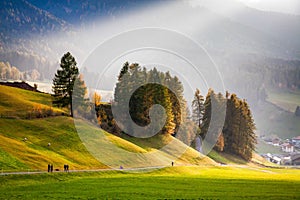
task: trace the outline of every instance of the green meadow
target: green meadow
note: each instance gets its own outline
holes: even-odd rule
[[[300,171],[292,169],[246,168],[225,166],[223,167],[202,167],[196,166],[182,167],[170,167],[149,172],[138,172],[140,173],[121,171],[89,172],[41,174],[8,175],[0,177],[0,198],[3,199],[300,199],[300,194],[298,189],[300,186]]]

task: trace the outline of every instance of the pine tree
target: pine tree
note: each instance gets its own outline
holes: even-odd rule
[[[245,125],[245,149],[243,153],[244,155],[244,159],[249,160],[252,158],[252,154],[255,150],[255,147],[257,143],[257,138],[255,133],[256,127],[252,116],[251,111],[247,103],[247,102],[244,101],[243,104],[245,112],[244,111]]]
[[[223,129],[224,137],[224,151],[230,153],[234,154],[248,161],[252,158],[252,153],[255,149],[256,140],[255,129],[255,125],[248,105],[245,100],[238,99],[236,95],[232,94],[227,102],[227,108],[225,124]],[[230,95],[225,95],[228,97]]]
[[[239,146],[238,142],[239,138],[241,117],[240,114],[239,109],[240,103],[235,94],[234,95],[233,93],[227,101],[227,107],[225,124],[223,130],[225,141],[224,148],[226,152],[232,153],[238,155],[239,150]]]
[[[79,74],[79,71],[76,65],[78,65],[77,64],[74,57],[68,52],[62,56],[60,65],[61,69],[58,69],[53,80],[53,85],[54,99],[53,104],[60,107],[70,107],[70,114],[72,118],[73,116],[72,99],[73,89],[74,91],[74,85],[75,81]]]
[[[125,62],[122,68],[118,77],[118,81],[120,81],[123,76],[123,75],[127,73],[129,68],[129,63],[127,62]]]
[[[162,131],[165,133],[169,134],[173,134],[174,132],[175,127],[174,118],[174,114],[172,108],[172,103],[170,95],[171,91],[167,88],[164,86],[160,86],[163,88],[161,88],[163,96],[161,101],[161,105],[165,108],[166,116],[166,121],[164,127]]]
[[[131,117],[134,122],[141,126],[147,126],[150,122],[150,118],[149,113],[150,109],[154,104],[158,104],[164,107],[166,115],[166,120],[165,124],[158,124],[156,125],[164,128],[160,131],[163,133],[173,134],[181,122],[181,108],[186,109],[186,105],[183,99],[183,88],[181,83],[177,77],[173,77],[168,73],[159,72],[155,67],[149,71],[144,68],[142,68],[136,63],[131,64],[125,63],[118,77],[118,82],[115,89],[115,103],[117,104],[126,106],[123,100],[129,98],[129,111]],[[157,120],[161,119],[163,113],[154,113],[153,117],[157,116]],[[131,94],[132,90],[137,88],[131,96],[126,96]],[[125,112],[127,108],[120,107],[121,111],[123,108]]]
[[[201,127],[200,137],[201,135],[203,142],[204,140],[203,147],[203,151],[205,152],[215,145],[218,141],[217,141],[220,136],[221,133],[224,125],[225,107],[226,104],[225,99],[221,93],[215,94],[213,90],[209,89],[204,105],[204,112]]]
[[[197,88],[195,92],[193,101],[192,102],[192,120],[198,125],[199,129],[200,129],[202,122],[202,120],[204,112],[204,98],[201,94],[199,89]]]
[[[75,80],[73,89],[72,100],[72,106],[73,112],[75,111],[80,115],[85,116],[89,114],[91,109],[88,103],[89,99],[87,97],[87,89],[85,83],[83,79],[83,75],[81,74],[79,74],[77,79]]]
[[[206,135],[207,134],[211,119],[212,106],[211,101],[211,96],[215,95],[214,94],[214,91],[211,89],[210,88],[206,96],[206,98],[204,104],[204,111],[202,119],[201,130],[200,137],[201,135],[202,141],[205,137]]]
[[[255,127],[254,121],[249,107],[246,101],[240,99],[234,94],[230,95],[227,91],[226,94],[225,99],[222,94],[216,94],[210,89],[206,97],[204,105],[204,109],[203,120],[201,126],[201,137],[207,141],[211,140],[213,142],[212,138],[218,137],[217,141],[214,148],[218,151],[223,151],[232,154],[236,155],[248,161],[252,158],[252,153],[255,149],[256,142]],[[223,127],[220,126],[222,121],[223,112],[225,111],[224,106],[226,103],[226,115],[225,122]],[[213,112],[218,114],[213,117],[213,120],[211,119]],[[208,127],[211,133],[210,133],[209,137],[207,137]]]
[[[183,96],[183,90],[184,92],[183,86],[178,77],[177,76],[171,77],[169,73],[170,72],[166,72],[165,77],[165,83],[168,88],[170,88],[171,92],[170,91],[170,96],[172,103],[172,110],[174,117],[174,121],[176,125],[175,130],[175,132],[178,132],[179,127],[183,127],[182,126],[186,121],[188,117],[187,107],[187,103]],[[189,134],[187,131],[186,134]]]

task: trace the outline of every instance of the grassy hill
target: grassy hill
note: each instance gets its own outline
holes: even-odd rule
[[[159,136],[151,139],[151,141],[141,143],[127,138],[123,139],[108,133],[94,126],[88,122],[80,120],[76,120],[76,128],[75,128],[73,119],[62,114],[66,115],[66,110],[62,110],[57,108],[53,108],[51,104],[52,99],[49,94],[38,93],[0,85],[0,169],[6,171],[35,170],[47,170],[47,163],[53,163],[55,168],[62,170],[64,164],[69,164],[71,169],[79,169],[108,168],[104,163],[112,163],[110,166],[116,167],[120,165],[127,167],[152,166],[164,164],[169,164],[173,161],[178,165],[194,164],[209,165],[215,165],[214,161],[205,156],[201,155],[196,151],[188,147],[173,137]],[[156,149],[152,146],[159,146],[165,142],[170,143],[166,149]],[[185,152],[177,158],[179,154],[180,149],[185,148]],[[135,155],[129,158],[124,156],[130,152]],[[112,146],[117,147],[117,151],[111,151]],[[50,116],[46,113],[51,111]]]
[[[0,119],[0,135],[1,141],[0,148],[12,157],[14,158],[19,162],[12,163],[8,166],[2,165],[0,168],[9,170],[14,169],[18,170],[22,169],[46,169],[47,163],[53,163],[55,168],[62,168],[63,164],[68,163],[73,169],[94,168],[101,168],[106,167],[90,155],[77,135],[71,118],[65,117],[52,117],[54,118],[34,119],[30,120],[16,119]],[[0,157],[3,163],[8,162],[4,157]],[[21,162],[23,166],[16,165]],[[27,138],[26,142],[23,138]],[[51,145],[47,146],[49,142]]]
[[[43,115],[52,116],[66,114],[66,110],[59,109],[52,106],[52,98],[50,94],[34,92],[18,88],[11,87],[0,85],[0,118],[19,118],[26,119],[30,118],[43,117]]]
[[[195,150],[189,147],[177,139],[169,135],[158,135],[154,137],[146,139],[139,139],[127,136],[123,137],[127,139],[125,139],[115,136],[104,131],[100,130],[87,122],[79,120],[78,122],[76,119],[76,128],[81,139],[88,149],[97,159],[109,164],[112,168],[117,168],[122,165],[125,168],[147,167],[156,166],[170,166],[173,161],[177,165],[189,165],[193,164],[208,165],[214,165],[215,163],[213,160],[201,154]]]
[[[275,104],[284,109],[293,113],[295,112],[297,106],[300,106],[300,91],[294,90],[296,91],[278,90],[269,90],[268,93],[268,101],[269,101]]]

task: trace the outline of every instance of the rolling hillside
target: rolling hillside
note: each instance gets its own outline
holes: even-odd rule
[[[0,98],[0,114],[1,118],[19,118],[26,119],[30,118],[43,117],[43,115],[53,116],[58,115],[66,114],[65,110],[60,109],[52,107],[52,102],[51,95],[42,93],[33,92],[26,90],[0,85],[0,89],[1,93]]]
[[[209,158],[186,146],[175,138],[165,138],[164,141],[172,142],[167,149],[154,149],[147,146],[147,143],[142,144],[130,142],[110,134],[98,128],[93,126],[88,122],[80,120],[76,121],[76,130],[72,118],[60,115],[66,111],[51,107],[51,96],[47,94],[33,92],[6,86],[0,86],[0,137],[1,141],[0,146],[0,169],[5,171],[36,170],[47,170],[47,163],[53,163],[55,169],[62,169],[64,164],[69,164],[71,169],[85,169],[108,168],[104,163],[110,161],[114,161],[110,166],[116,167],[121,164],[126,167],[156,166],[159,164],[169,164],[173,161],[178,165],[188,165],[192,164],[207,165],[215,165],[215,162]],[[50,116],[38,118],[31,114],[35,107],[41,108],[45,112],[51,109],[54,114]],[[186,149],[185,153],[176,160],[173,160],[180,147]],[[109,151],[112,143],[119,149],[126,150],[121,153]],[[124,152],[133,152],[138,158],[134,157],[124,159]],[[162,138],[157,138],[151,141],[152,145],[160,144]],[[94,153],[93,148],[95,147],[99,156],[95,155],[93,157],[89,152]],[[77,133],[78,129],[80,133],[85,133],[84,137]],[[87,140],[91,144],[86,144]]]

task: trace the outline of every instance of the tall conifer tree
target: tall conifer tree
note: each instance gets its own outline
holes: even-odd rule
[[[202,120],[204,112],[204,98],[201,94],[199,89],[197,88],[195,92],[193,101],[192,102],[192,118],[194,122],[198,125],[199,129],[200,129],[202,122]]]
[[[77,65],[75,58],[70,54],[72,53],[67,52],[61,59],[60,67],[57,71],[53,80],[53,85],[54,99],[53,104],[60,107],[69,107],[70,109],[70,115],[73,117],[72,97],[74,89],[75,80],[79,75],[79,71],[76,65]],[[82,98],[82,94],[84,96],[86,88],[81,86],[77,85],[78,89],[80,90],[78,95],[79,95],[78,98]],[[84,84],[83,80],[79,80],[78,84]],[[81,90],[82,88],[84,91]]]

